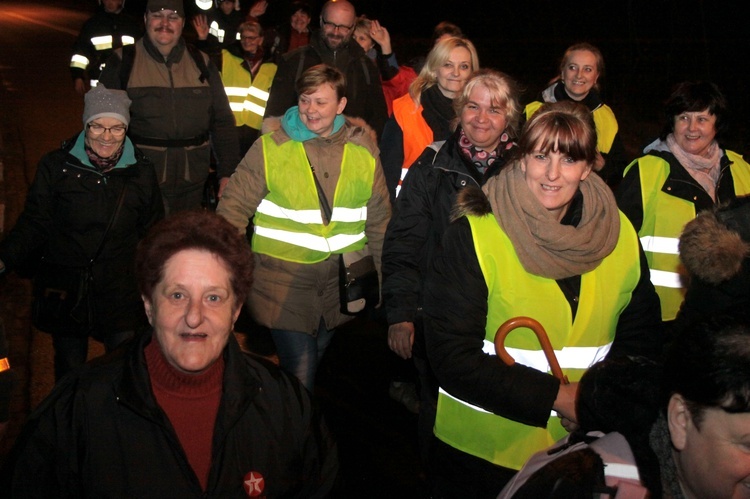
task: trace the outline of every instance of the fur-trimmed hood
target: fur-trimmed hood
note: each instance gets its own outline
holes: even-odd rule
[[[689,273],[708,283],[715,285],[728,280],[739,273],[743,264],[750,256],[750,197],[740,198],[730,204],[711,211],[700,212],[695,219],[686,224],[679,241],[680,258]]]
[[[486,195],[479,187],[473,186],[469,186],[459,191],[451,213],[451,222],[468,215],[482,216],[492,212],[492,208],[489,200]]]

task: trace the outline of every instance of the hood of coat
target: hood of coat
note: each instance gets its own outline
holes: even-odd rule
[[[744,261],[750,256],[750,243],[747,238],[743,240],[743,235],[732,228],[736,219],[734,215],[745,213],[745,222],[749,222],[750,203],[745,202],[739,208],[727,207],[699,213],[695,219],[686,224],[679,242],[680,259],[688,272],[706,282],[714,285],[728,280],[740,272]]]
[[[451,212],[451,222],[468,215],[481,216],[492,213],[492,207],[489,200],[481,188],[474,186],[469,186],[458,191],[456,201]]]
[[[351,142],[366,148],[376,157],[379,153],[377,147],[377,135],[373,129],[362,118],[345,116],[346,124],[340,132],[344,134],[345,142]],[[282,143],[290,139],[281,126],[282,116],[272,116],[264,118],[261,127],[261,134],[265,134],[274,132],[274,138],[278,143]]]

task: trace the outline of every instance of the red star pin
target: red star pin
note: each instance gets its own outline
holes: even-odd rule
[[[244,477],[243,482],[243,486],[248,497],[257,497],[262,496],[265,485],[264,478],[262,474],[256,471],[249,471]]]

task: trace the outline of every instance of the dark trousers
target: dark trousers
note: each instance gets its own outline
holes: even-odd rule
[[[88,344],[89,340],[88,336],[62,336],[53,334],[54,364],[55,382],[59,381],[62,377],[70,371],[86,362],[88,354]],[[134,336],[134,331],[123,332],[107,335],[103,341],[105,352],[109,352]]]
[[[456,449],[433,436],[431,451],[431,469],[433,473],[430,484],[431,494],[431,499],[495,499],[501,490],[512,478],[516,474],[515,470],[502,467],[463,452]]]

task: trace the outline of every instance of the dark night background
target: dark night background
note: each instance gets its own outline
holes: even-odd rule
[[[606,72],[600,82],[604,98],[616,114],[626,148],[634,158],[642,146],[653,139],[662,127],[661,105],[675,83],[685,80],[707,79],[716,82],[727,96],[732,114],[730,133],[721,144],[742,153],[750,153],[750,143],[748,139],[750,103],[745,87],[750,41],[747,22],[750,6],[721,1],[711,2],[695,0],[641,0],[564,2],[559,0],[518,1],[514,2],[471,0],[351,0],[359,13],[380,21],[390,32],[397,57],[402,64],[428,51],[432,27],[444,19],[458,24],[477,47],[481,65],[503,71],[514,77],[526,90],[522,98],[524,102],[531,100],[557,72],[559,60],[566,47],[580,41],[587,41],[599,47],[605,56]],[[261,20],[266,25],[284,21],[289,0],[269,0],[269,9]],[[146,0],[126,0],[126,10],[142,15]],[[317,25],[317,13],[323,2],[312,0],[311,4],[316,12],[312,23]],[[96,2],[87,0],[85,6],[95,9]],[[191,0],[185,0],[188,11],[194,10]]]

